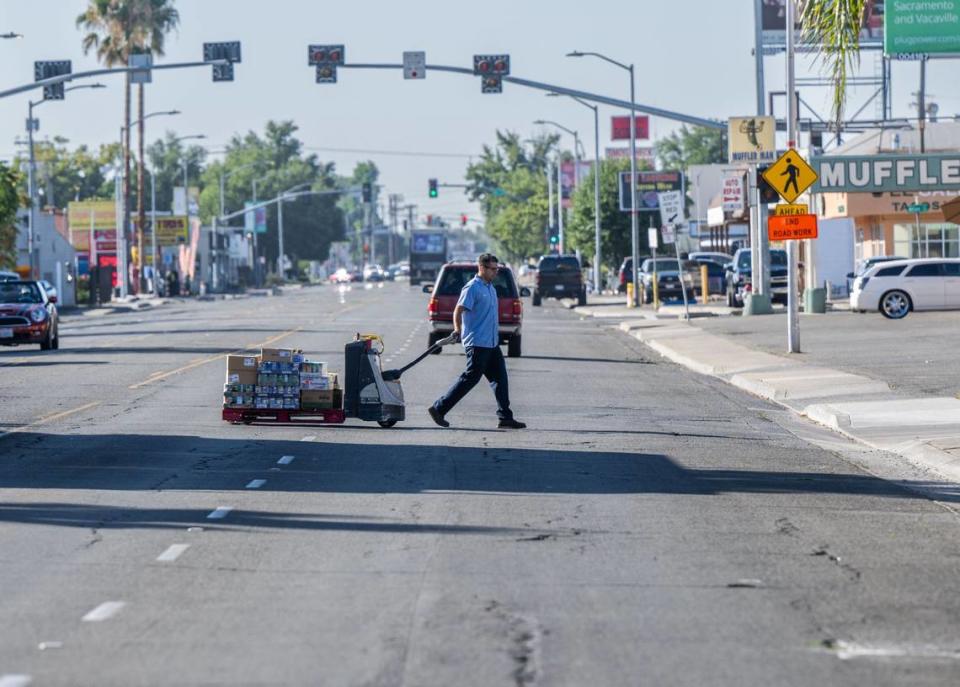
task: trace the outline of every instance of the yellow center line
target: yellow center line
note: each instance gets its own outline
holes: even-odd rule
[[[132,390],[138,389],[169,377],[226,357],[228,355],[238,353],[247,350],[264,347],[276,342],[301,330],[303,326],[299,326],[270,338],[260,343],[249,345],[242,349],[236,349],[213,356],[196,360],[188,364],[176,369],[164,372],[154,372],[144,381],[131,385],[128,388]]]
[[[102,402],[96,401],[69,410],[63,411],[40,417],[39,419],[31,423],[0,432],[0,437],[24,431],[73,414],[101,405]]]

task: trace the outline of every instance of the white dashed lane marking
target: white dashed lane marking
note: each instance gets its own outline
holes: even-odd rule
[[[247,484],[245,488],[248,489],[257,489],[261,487],[266,483],[266,479],[254,479]]]
[[[81,618],[83,622],[99,622],[104,621],[112,617],[121,611],[126,604],[122,601],[107,601],[94,608]]]
[[[174,544],[169,547],[155,559],[160,562],[170,562],[174,561],[191,546],[188,544]]]
[[[5,674],[0,676],[0,687],[25,687],[31,683],[32,679],[30,675],[20,674]]]
[[[207,516],[207,519],[222,519],[226,517],[234,508],[230,506],[219,506]]]
[[[282,465],[287,465],[293,462],[295,456],[289,455],[283,455],[276,463]]]

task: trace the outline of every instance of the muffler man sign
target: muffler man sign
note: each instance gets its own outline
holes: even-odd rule
[[[845,192],[849,193],[910,192],[943,190],[948,191],[960,190],[960,154],[926,154],[920,155],[834,156],[815,157],[810,161],[819,179],[809,190],[813,193]]]

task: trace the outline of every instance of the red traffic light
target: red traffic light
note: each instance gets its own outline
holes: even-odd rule
[[[497,73],[502,73],[506,71],[507,67],[507,63],[502,60],[497,60],[494,65],[494,71]]]
[[[467,222],[468,222],[468,218],[466,214],[462,214],[460,218],[462,226],[466,226]]]
[[[312,57],[315,62],[321,62],[325,61],[326,57],[326,52],[322,50],[314,51]]]
[[[334,49],[330,51],[329,56],[329,60],[333,62],[339,62],[341,58],[341,54],[339,50]]]
[[[477,70],[482,73],[490,72],[490,63],[485,60],[479,62],[477,66]]]

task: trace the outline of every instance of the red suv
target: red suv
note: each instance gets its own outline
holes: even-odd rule
[[[453,313],[462,289],[477,273],[477,264],[468,262],[451,262],[443,265],[434,285],[424,285],[423,292],[432,294],[428,306],[428,318],[431,328],[427,345],[431,345],[453,332]],[[498,296],[499,324],[500,344],[507,343],[507,357],[521,357],[521,328],[523,309],[521,297],[530,295],[530,290],[524,287],[519,290],[511,268],[501,264],[493,283]]]

